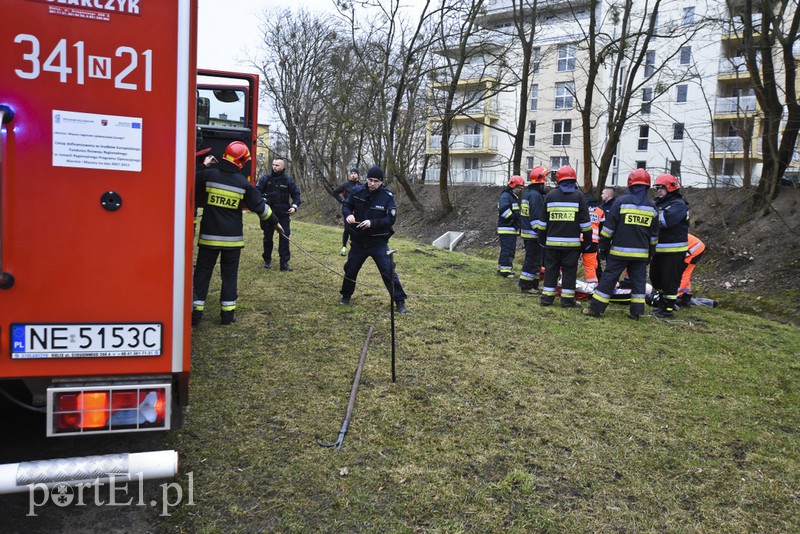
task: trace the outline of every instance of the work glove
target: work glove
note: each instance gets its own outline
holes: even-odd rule
[[[585,253],[593,253],[598,252],[598,247],[596,243],[593,242],[589,244],[584,246],[583,251]]]
[[[598,259],[603,260],[605,261],[608,257],[609,253],[609,249],[604,248],[598,250]]]

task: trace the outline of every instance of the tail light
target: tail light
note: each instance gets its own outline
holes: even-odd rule
[[[48,436],[72,435],[77,434],[125,432],[155,430],[165,430],[169,428],[171,400],[171,384],[128,384],[124,385],[71,387],[55,386],[47,389]]]

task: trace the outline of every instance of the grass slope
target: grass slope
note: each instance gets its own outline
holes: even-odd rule
[[[537,298],[518,294],[515,282],[495,276],[495,261],[437,250],[394,238],[399,275],[409,295],[410,315],[396,317],[398,382],[390,381],[391,342],[387,295],[374,264],[366,263],[350,307],[336,307],[341,280],[340,229],[294,222],[292,237],[310,256],[293,247],[293,273],[263,270],[259,231],[252,216],[246,217],[248,238],[240,269],[238,323],[222,328],[214,314],[219,284],[214,276],[206,320],[194,335],[191,409],[185,428],[171,437],[180,454],[183,486],[192,471],[196,506],[180,506],[163,526],[168,531],[241,532],[373,531],[390,532],[708,532],[797,531],[800,512],[800,335],[796,328],[720,309],[694,308],[680,311],[674,323],[646,317],[634,324],[613,304],[602,321],[581,316],[578,310],[539,307]],[[375,326],[350,428],[340,452],[319,447],[314,439],[335,440],[345,412],[351,383],[369,324]]]

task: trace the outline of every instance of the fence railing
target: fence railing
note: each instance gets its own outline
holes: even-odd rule
[[[757,104],[755,96],[740,96],[738,97],[725,97],[716,99],[715,108],[715,113],[722,114],[742,113],[753,112],[756,110]]]
[[[448,180],[450,184],[477,185],[502,185],[504,180],[505,174],[499,171],[494,170],[474,169],[465,169],[462,167],[453,167],[448,170]],[[434,168],[428,168],[426,172],[426,183],[438,183],[440,172],[440,168],[436,167]]]
[[[480,149],[497,150],[498,146],[498,139],[497,135],[489,135],[488,146],[484,146],[484,134],[463,134],[459,135],[451,136],[450,148],[455,150],[466,149]],[[430,149],[435,150],[441,149],[442,145],[442,135],[431,135],[430,140]]]

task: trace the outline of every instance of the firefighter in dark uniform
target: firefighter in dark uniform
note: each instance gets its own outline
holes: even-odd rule
[[[358,168],[352,168],[348,176],[348,180],[344,182],[330,192],[340,203],[344,204],[348,199],[354,188],[360,185],[360,174]],[[341,256],[347,256],[347,244],[349,237],[349,232],[346,224],[345,224],[342,237],[342,247],[340,253]]]
[[[542,166],[538,166],[530,171],[529,176],[530,183],[525,189],[522,195],[520,215],[520,234],[522,238],[525,250],[525,256],[519,280],[520,291],[531,293],[538,290],[539,282],[539,275],[542,262],[543,250],[538,241],[538,231],[541,226],[541,219],[544,209],[544,185],[550,170]]]
[[[234,323],[238,294],[238,269],[241,251],[244,245],[242,217],[242,203],[263,221],[269,221],[282,234],[283,229],[272,211],[255,188],[239,171],[250,159],[250,151],[244,143],[235,140],[226,147],[219,167],[209,167],[196,173],[195,194],[196,208],[203,208],[198,241],[198,249],[193,280],[193,302],[192,325],[197,326],[201,321],[214,267],[220,256],[221,283],[221,324]],[[211,156],[207,156],[204,165],[211,165],[216,160]]]
[[[289,264],[291,255],[288,237],[291,235],[290,218],[297,210],[301,202],[300,192],[295,182],[285,171],[285,160],[277,158],[272,161],[272,172],[261,177],[256,184],[256,188],[264,197],[271,208],[275,213],[284,230],[279,239],[278,249],[281,271],[293,271]],[[275,226],[270,223],[262,221],[261,227],[264,233],[263,242],[263,253],[264,267],[268,269],[272,268],[272,260],[273,242]]]
[[[655,186],[657,193],[655,205],[658,210],[660,227],[658,242],[650,267],[650,278],[654,291],[660,294],[659,305],[653,312],[657,318],[674,318],[674,310],[688,246],[689,214],[688,206],[680,193],[677,178],[668,174],[657,176]]]
[[[659,228],[658,213],[652,201],[647,195],[652,179],[646,170],[639,168],[631,172],[628,178],[628,191],[613,204],[610,214],[606,216],[599,242],[599,255],[606,259],[606,267],[592,296],[589,307],[583,310],[584,314],[594,317],[600,317],[614,297],[614,292],[618,281],[623,272],[627,270],[631,287],[629,317],[637,321],[644,312],[648,261],[652,257],[658,240]]]
[[[538,241],[544,248],[544,256],[545,274],[540,302],[543,307],[553,305],[557,289],[559,274],[561,275],[561,305],[568,308],[581,307],[574,298],[578,264],[584,248],[589,249],[592,245],[592,230],[588,208],[584,195],[578,190],[575,170],[568,166],[563,166],[557,170],[557,187],[549,192],[545,198],[545,207],[541,228],[538,233]]]
[[[524,184],[522,177],[518,176],[513,176],[501,193],[498,203],[498,218],[497,229],[500,246],[500,252],[498,260],[498,275],[505,277],[513,277],[513,262],[516,250],[516,239],[520,231],[520,197]]]
[[[354,188],[347,201],[342,207],[342,213],[351,238],[351,248],[343,270],[345,275],[340,292],[342,296],[339,305],[348,305],[355,289],[357,276],[366,259],[371,257],[378,268],[384,283],[392,298],[399,313],[407,313],[405,302],[407,296],[396,273],[391,278],[393,258],[388,255],[388,240],[394,232],[392,227],[396,219],[396,205],[393,193],[383,186],[384,173],[380,167],[374,166],[368,170],[366,186],[361,185]]]

